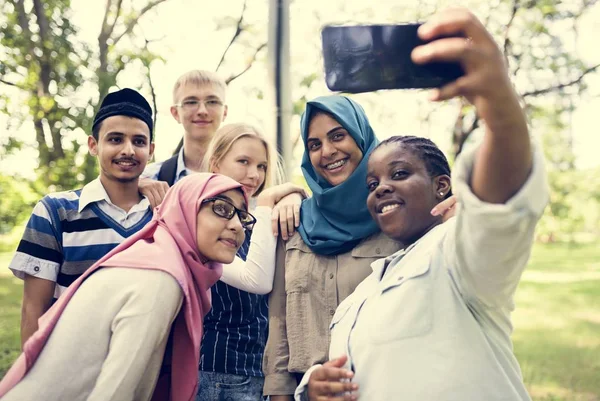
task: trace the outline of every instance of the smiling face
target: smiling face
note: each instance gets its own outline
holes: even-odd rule
[[[450,190],[450,176],[442,175],[432,178],[428,172],[424,161],[420,159],[418,155],[408,147],[398,143],[389,143],[378,147],[371,155],[368,163],[367,184],[369,191],[367,206],[373,218],[384,233],[388,236],[407,245],[413,243],[433,227],[441,222],[441,217],[435,217],[430,214],[431,209],[444,198]]]
[[[327,114],[321,112],[314,115],[311,120],[309,125],[307,143],[307,151],[312,165],[317,173],[333,186],[339,185],[347,179],[351,175],[361,162],[363,154],[350,134],[333,118]]]
[[[256,137],[247,136],[239,138],[232,144],[229,150],[212,168],[212,172],[225,175],[235,180],[243,185],[248,196],[252,197],[265,182],[268,165],[268,160],[267,149],[261,140]]]
[[[193,140],[201,141],[205,142],[210,140],[216,131],[227,116],[227,107],[225,104],[225,92],[223,88],[209,83],[203,84],[198,84],[188,83],[178,88],[175,94],[176,105],[171,107],[171,113],[178,123],[182,124],[187,135]]]
[[[98,133],[97,141],[93,136],[88,136],[88,145],[90,153],[98,158],[100,167],[100,176],[108,180],[126,183],[136,181],[143,171],[154,150],[154,144],[150,143],[150,134],[149,127],[141,120],[131,117],[118,115],[109,117],[102,121]]]
[[[230,219],[218,216],[213,210],[213,202],[207,202],[201,206],[200,210],[197,216],[197,244],[199,252],[205,259],[216,262],[225,263],[231,263],[245,238],[245,232],[237,214]],[[236,189],[224,192],[216,196],[229,202],[239,209],[243,210],[247,210],[247,206],[243,196],[240,190]]]

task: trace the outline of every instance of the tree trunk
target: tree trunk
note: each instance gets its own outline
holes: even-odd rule
[[[45,139],[45,136],[42,119],[34,119],[34,126],[36,134],[36,140],[38,144],[39,160],[39,166],[46,166],[51,162],[50,152]]]
[[[461,106],[459,113],[455,121],[452,136],[452,143],[451,152],[454,157],[455,161],[461,151],[466,139],[463,126],[465,114],[464,113],[464,106]]]
[[[42,53],[39,59],[40,77],[37,96],[39,98],[34,120],[40,120],[37,126],[44,128],[42,121],[46,119],[52,142],[52,150],[49,154],[50,161],[61,159],[65,156],[62,144],[62,136],[57,126],[57,121],[51,117],[56,108],[53,97],[50,93],[49,89],[53,73],[53,65],[50,59],[49,51],[48,47],[50,31],[48,20],[46,16],[44,7],[41,0],[34,0],[33,5],[39,31],[39,41],[38,46]],[[51,109],[46,109],[42,101],[46,99],[52,102]]]
[[[457,117],[454,125],[452,137],[452,147],[451,151],[455,160],[462,151],[463,148],[470,135],[479,127],[479,119],[475,111],[464,98],[462,98],[458,116]],[[465,126],[465,120],[469,115],[473,115],[473,120],[469,126]]]

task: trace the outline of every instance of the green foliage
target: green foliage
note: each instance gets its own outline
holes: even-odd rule
[[[153,61],[162,59],[142,44],[137,48],[121,49],[117,43],[123,36],[134,36],[134,29],[139,19],[147,11],[161,2],[156,2],[140,11],[122,9],[122,2],[109,0],[98,40],[98,52],[79,38],[78,28],[71,23],[72,15],[70,0],[52,0],[41,2],[9,1],[0,4],[0,52],[3,56],[0,72],[1,85],[12,87],[12,92],[0,91],[0,113],[11,116],[13,125],[33,124],[36,134],[38,177],[36,185],[44,187],[48,190],[62,190],[82,186],[97,175],[95,160],[87,155],[85,140],[91,126],[91,120],[100,100],[116,85],[119,74],[134,60],[141,61],[140,68],[148,68]],[[18,138],[10,137],[4,143],[4,155],[20,150],[25,146]],[[82,103],[83,93],[89,93],[90,85],[97,87],[97,96]],[[20,102],[12,98],[14,90],[18,90],[24,100]]]
[[[22,287],[21,280],[8,276],[3,272],[0,276],[0,375],[2,378],[15,359],[19,356],[20,350],[20,315],[22,292]],[[7,271],[6,267],[9,263],[9,259],[2,256],[8,254],[0,254],[0,263],[2,270]]]
[[[550,202],[538,226],[538,238],[543,241],[551,242],[558,241],[586,241],[595,240],[600,237],[600,203],[595,196],[596,189],[591,184],[600,177],[600,169],[585,171],[579,171],[575,170],[563,172],[554,170],[548,171],[548,178],[550,189]]]
[[[598,194],[600,190],[600,168],[588,170],[576,170],[575,165],[575,159],[568,124],[565,120],[567,116],[561,110],[561,105],[553,107],[529,107],[529,113],[533,131],[543,133],[541,137],[546,159],[546,167],[548,171],[548,182],[550,189],[550,202],[537,228],[538,239],[545,242],[566,241],[592,241],[600,238],[600,204]]]
[[[96,43],[83,42],[72,20],[71,1],[53,0],[35,2],[8,0],[0,3],[0,81],[0,113],[9,116],[10,133],[25,125],[35,128],[38,160],[32,160],[37,166],[36,192],[77,188],[97,176],[96,161],[86,153],[85,138],[99,101],[117,82],[119,76],[124,69],[137,68],[145,75],[154,62],[165,61],[151,50],[136,26],[144,6],[158,5],[160,1],[142,1],[126,9],[127,2],[108,0]],[[600,206],[597,171],[577,172],[571,142],[568,118],[586,86],[584,75],[593,72],[581,60],[574,46],[577,23],[597,1],[569,2],[550,0],[517,2],[505,0],[490,3],[476,0],[461,4],[474,10],[493,35],[506,55],[511,76],[526,105],[534,132],[545,132],[544,141],[548,160],[551,202],[540,225],[539,238],[547,241],[580,239],[583,231],[591,238],[600,236],[598,210]],[[363,23],[372,18],[385,22],[425,20],[434,12],[453,3],[442,0],[421,0],[418,7],[408,3],[395,5],[384,14],[367,1],[362,7],[349,10],[345,4],[339,5],[339,18]],[[232,52],[248,55],[264,27],[255,21],[249,21],[242,11],[242,16],[218,14],[217,29],[235,29]],[[311,67],[296,70],[293,77],[293,115],[298,116],[303,112],[307,100],[321,94],[321,74]],[[454,125],[453,150],[459,151],[475,128],[476,115],[473,108],[461,104],[462,112]],[[19,138],[11,136],[0,140],[0,158],[18,152],[28,146]],[[326,11],[321,8],[311,11],[314,21],[305,18],[303,22],[320,29],[320,20]],[[320,52],[319,35],[315,29],[311,52]],[[93,99],[84,99],[90,87],[98,89]],[[302,143],[295,128],[293,146],[300,147]],[[252,92],[261,99],[264,95],[262,87]],[[378,109],[385,110],[395,105],[379,104]],[[126,47],[120,41],[124,36],[130,39]],[[240,59],[234,56],[232,65],[238,66]],[[297,42],[292,42],[292,49],[302,46]],[[42,10],[36,10],[35,3],[42,4]],[[16,90],[23,96],[13,96]]]
[[[29,185],[26,181],[15,179],[15,178],[0,174],[0,235],[8,233],[15,226],[23,222],[29,215],[39,196]]]

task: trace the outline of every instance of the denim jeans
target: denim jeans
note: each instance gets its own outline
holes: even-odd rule
[[[199,388],[196,401],[261,401],[262,397],[264,378],[261,377],[246,376],[214,372],[199,371]]]

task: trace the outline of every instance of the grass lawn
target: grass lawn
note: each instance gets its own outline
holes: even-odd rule
[[[516,310],[513,316],[515,331],[513,336],[515,351],[522,368],[524,380],[534,400],[539,401],[600,401],[600,245],[557,245],[535,245],[530,264],[523,277],[516,296]],[[19,343],[20,301],[22,294],[21,281],[14,278],[7,268],[11,254],[0,253],[0,377],[2,377],[12,361],[18,355]]]
[[[20,351],[20,310],[22,294],[22,281],[14,277],[8,269],[8,265],[12,256],[12,253],[0,253],[0,377],[3,377],[6,371],[11,364],[18,356]]]
[[[600,401],[600,245],[571,246],[562,245],[536,245],[529,266],[524,275],[516,295],[516,310],[513,316],[515,331],[513,337],[515,352],[522,368],[524,380],[534,400],[555,401]]]

